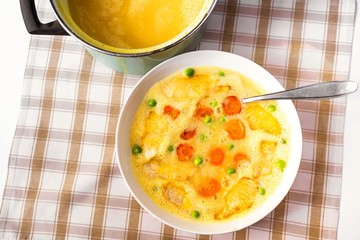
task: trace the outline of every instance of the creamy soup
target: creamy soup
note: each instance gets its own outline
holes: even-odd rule
[[[75,23],[87,34],[100,42],[114,47],[123,48],[144,48],[158,45],[165,42],[186,31],[189,26],[200,21],[209,5],[211,1],[207,0],[199,0],[195,1],[189,0],[101,0],[68,0],[70,13]]]
[[[134,173],[146,193],[161,207],[181,217],[198,221],[213,222],[239,217],[262,204],[276,189],[283,176],[289,155],[289,125],[284,114],[279,107],[276,101],[266,101],[242,105],[240,99],[258,94],[265,93],[264,89],[242,74],[230,70],[207,66],[186,69],[171,75],[156,84],[149,90],[137,111],[132,125],[130,139],[132,150],[132,164]]]

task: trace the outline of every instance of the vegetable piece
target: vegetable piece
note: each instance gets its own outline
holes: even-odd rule
[[[226,74],[222,71],[219,71],[218,74],[219,76],[224,77],[225,75]]]
[[[198,158],[197,156],[194,160],[194,164],[197,166],[198,166],[203,163],[203,158],[198,156]]]
[[[169,145],[167,149],[169,152],[172,152],[174,148],[173,149],[173,145]]]
[[[180,162],[182,161],[173,162],[172,164],[168,164],[168,162],[164,162],[155,157],[147,163],[143,165],[145,171],[151,178],[158,177],[172,181],[183,181],[188,179],[192,177],[195,171],[195,169],[189,166],[193,166],[191,162]],[[184,164],[188,164],[185,167]],[[181,171],[178,170],[181,169]]]
[[[203,178],[199,186],[197,186],[197,190],[198,194],[204,197],[209,197],[213,196],[218,192],[219,192],[221,188],[221,184],[220,183],[217,179],[209,177]]]
[[[272,104],[267,107],[267,108],[269,112],[275,112],[276,110],[276,106]]]
[[[249,124],[249,125],[252,130],[256,130],[261,129],[271,134],[281,134],[282,130],[281,126],[277,119],[270,112],[266,111],[263,107],[258,104],[248,104],[244,110],[244,114],[246,119]]]
[[[177,155],[179,160],[182,161],[186,161],[190,159],[192,157],[194,150],[192,146],[186,143],[182,143],[184,144],[180,144],[177,148]]]
[[[205,134],[201,134],[199,137],[200,141],[205,141],[206,137],[206,135]]]
[[[199,107],[196,112],[195,115],[200,118],[205,118],[207,116],[211,116],[213,113],[213,109],[206,107]]]
[[[212,118],[209,116],[205,116],[204,121],[204,123],[208,123],[212,122]]]
[[[227,96],[224,100],[222,104],[223,110],[226,115],[233,115],[238,114],[240,113],[242,109],[242,105],[238,98],[235,96]]]
[[[197,219],[198,218],[200,217],[200,212],[195,210],[191,213],[191,215],[192,217]]]
[[[185,75],[183,76],[192,77],[194,75],[195,71],[193,68],[186,68],[183,73]]]
[[[228,146],[229,151],[230,150],[234,149],[234,144],[232,143],[231,142]]]
[[[271,173],[273,168],[276,161],[275,159],[278,142],[277,141],[267,140],[262,140],[259,144],[259,150],[260,156],[259,160],[254,163],[255,174],[254,177],[256,178],[261,176],[262,175],[267,175]]]
[[[274,158],[276,151],[278,143],[275,141],[266,140],[262,140],[260,143],[260,152],[263,159],[265,159],[270,162],[272,158]]]
[[[166,96],[174,100],[178,100],[195,99],[199,98],[199,96],[203,96],[213,88],[216,82],[211,78],[210,78],[208,74],[195,74],[194,76],[190,77],[177,78],[174,82],[173,80],[172,83],[165,86],[164,87],[163,91]]]
[[[232,174],[236,173],[236,169],[232,167],[229,167],[227,170],[227,174],[231,175]]]
[[[238,119],[231,119],[233,120],[229,120],[226,124],[226,126],[225,128],[228,133],[230,138],[234,140],[244,139],[243,138],[245,137],[245,127],[243,123]]]
[[[168,129],[168,124],[166,120],[162,114],[158,115],[155,111],[151,111],[148,116],[145,120],[145,129],[144,134],[141,140],[142,140],[142,144],[141,145],[143,149],[143,153],[146,159],[148,160],[155,156],[160,150],[161,152],[160,147],[163,142],[164,137],[167,135]]]
[[[210,104],[214,109],[217,105],[219,103],[215,100],[211,102]]]
[[[215,219],[224,219],[232,215],[240,212],[245,210],[249,208],[253,205],[256,196],[258,192],[258,183],[252,179],[247,178],[243,178],[237,182],[229,191],[224,197],[225,203],[223,207],[215,214]]]
[[[166,114],[170,116],[175,120],[178,116],[180,113],[181,112],[177,109],[169,105],[166,105],[164,108],[164,114]]]
[[[157,105],[157,101],[154,99],[150,99],[148,102],[148,106],[151,107],[155,107]]]
[[[220,148],[216,148],[212,150],[211,150],[209,155],[209,159],[211,164],[217,166],[222,164],[224,160],[225,156],[225,155],[224,151]]]
[[[266,189],[262,187],[260,187],[259,190],[260,195],[265,195],[266,193]]]
[[[133,146],[132,151],[133,154],[136,155],[140,154],[142,152],[142,148],[138,145],[137,144]]]
[[[243,153],[239,153],[235,154],[235,155],[233,159],[235,163],[240,163],[244,161],[248,161],[249,159],[247,155]]]
[[[220,86],[216,86],[214,89],[216,93],[225,93],[231,90],[231,86],[227,85],[218,85]]]
[[[282,171],[285,169],[287,164],[284,160],[281,159],[276,162],[276,166]]]
[[[184,132],[179,136],[184,140],[188,140],[194,137],[196,133],[196,129],[192,129],[194,130],[184,130]]]

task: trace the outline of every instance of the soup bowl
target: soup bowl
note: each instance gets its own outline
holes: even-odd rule
[[[278,105],[285,114],[291,129],[291,136],[288,142],[290,149],[290,154],[286,168],[282,179],[275,191],[264,203],[243,216],[227,220],[210,223],[203,223],[200,221],[190,221],[179,217],[158,206],[145,192],[139,183],[132,168],[131,161],[132,150],[130,144],[130,130],[137,108],[143,101],[144,96],[154,84],[175,72],[177,72],[189,67],[204,66],[215,66],[232,70],[240,73],[252,79],[269,92],[284,90],[280,83],[268,72],[263,68],[250,60],[234,54],[218,51],[197,51],[179,55],[160,64],[148,72],[137,84],[132,91],[121,110],[118,122],[116,134],[116,154],[119,167],[124,180],[132,194],[145,210],[166,224],[175,228],[194,233],[203,234],[217,234],[231,232],[245,228],[255,223],[263,218],[272,211],[283,199],[290,189],[297,174],[301,159],[302,145],[302,139],[301,128],[298,116],[292,101],[288,100],[279,101]]]
[[[207,1],[205,6],[191,25],[178,35],[163,43],[154,46],[134,49],[122,48],[114,47],[99,41],[90,36],[77,25],[73,19],[70,12],[68,0],[50,0],[49,2],[57,20],[47,23],[43,23],[39,20],[35,4],[35,0],[20,0],[21,10],[26,28],[30,34],[39,35],[70,35],[80,42],[93,57],[107,66],[117,71],[131,74],[142,75],[161,62],[174,56],[182,53],[191,51],[196,49],[205,30],[207,20],[216,3],[216,0]]]

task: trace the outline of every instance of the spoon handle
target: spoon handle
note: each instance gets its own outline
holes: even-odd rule
[[[327,98],[338,97],[352,93],[356,91],[358,87],[356,83],[352,81],[333,81],[329,82],[324,82],[305,86],[287,90],[257,96],[245,98],[241,102],[246,103],[263,100],[268,100],[291,99],[312,99]]]

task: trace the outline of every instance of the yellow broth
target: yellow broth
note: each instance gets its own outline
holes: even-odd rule
[[[195,1],[189,0],[177,0],[175,1],[161,0],[69,0],[68,3],[71,16],[75,23],[87,34],[91,37],[102,43],[113,47],[131,49],[138,49],[150,47],[158,45],[168,41],[183,33],[185,34],[193,24],[199,23],[209,5],[210,0],[199,0]]]
[[[131,127],[130,142],[133,152],[131,160],[134,174],[146,193],[161,207],[180,217],[196,221],[213,222],[239,217],[262,204],[273,194],[282,178],[289,155],[289,146],[290,132],[285,114],[281,110],[276,101],[267,101],[243,105],[239,105],[240,99],[258,94],[265,93],[264,89],[252,80],[241,74],[230,70],[211,66],[195,67],[193,76],[186,76],[183,71],[177,72],[158,82],[149,90],[138,108]]]

